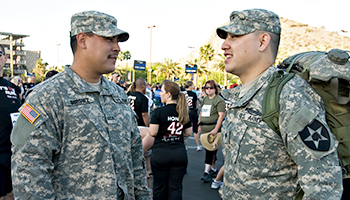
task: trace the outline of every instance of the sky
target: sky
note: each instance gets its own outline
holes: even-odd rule
[[[177,61],[187,55],[195,48],[202,46],[216,28],[229,21],[229,17],[232,11],[259,8],[270,10],[282,17],[318,28],[323,27],[328,31],[344,34],[340,30],[349,31],[344,35],[350,37],[349,9],[350,5],[349,0],[257,0],[232,1],[224,0],[132,0],[23,0],[6,1],[2,0],[2,19],[0,25],[0,32],[9,32],[15,34],[30,35],[22,40],[25,45],[24,50],[41,51],[41,58],[51,66],[70,65],[73,61],[73,56],[70,47],[69,33],[71,16],[76,13],[89,10],[94,10],[106,13],[115,17],[118,22],[117,27],[131,34],[129,40],[120,44],[121,50],[131,52],[131,60],[140,60],[156,62],[161,62],[165,57]],[[149,27],[155,25],[151,34]],[[151,40],[152,42],[152,52],[150,53]]]

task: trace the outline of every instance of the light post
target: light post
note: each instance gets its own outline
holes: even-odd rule
[[[150,67],[148,70],[148,83],[151,84],[151,74],[152,70]]]
[[[343,32],[342,39],[342,49],[344,49],[344,34],[348,32],[349,31],[341,30],[342,34]]]
[[[150,58],[149,65],[149,69],[151,69],[152,63],[151,59],[152,57],[152,30],[155,26],[156,25],[151,25],[153,26],[146,27],[150,29]],[[151,77],[149,77],[149,82],[151,85]]]
[[[194,84],[195,82],[195,87],[197,87],[198,83],[198,65],[197,68],[197,72],[195,73],[195,77],[193,73],[191,76],[192,76],[191,79],[193,79]],[[192,46],[188,46],[188,50],[189,48],[192,52],[193,50],[192,49],[196,48]],[[196,64],[195,62],[194,64]]]
[[[56,44],[57,48],[57,70],[59,67],[59,48],[60,44]]]

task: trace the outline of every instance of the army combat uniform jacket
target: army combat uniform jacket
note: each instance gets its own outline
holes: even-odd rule
[[[224,186],[220,192],[224,200],[233,199],[295,199],[301,187],[304,192],[303,199],[340,199],[342,192],[342,176],[336,150],[338,144],[326,123],[324,107],[321,99],[301,77],[296,76],[285,85],[281,93],[279,118],[280,134],[274,132],[262,119],[262,105],[265,89],[276,68],[271,67],[258,77],[256,82],[244,96],[239,97],[241,86],[222,92],[223,97],[231,101],[231,105],[227,111],[222,131],[223,151],[225,161]]]
[[[14,193],[16,199],[125,199],[129,200],[136,199],[151,199],[149,190],[146,181],[146,172],[144,168],[144,159],[140,134],[137,128],[137,123],[126,94],[123,89],[102,77],[101,93],[94,89],[82,79],[70,68],[66,66],[65,71],[36,86],[26,99],[26,103],[20,108],[21,113],[12,132],[11,140],[13,144],[12,173]]]

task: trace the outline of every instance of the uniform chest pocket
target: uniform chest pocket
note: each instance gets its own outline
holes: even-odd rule
[[[223,149],[223,155],[224,153],[225,157],[229,157],[233,159],[230,161],[236,161],[238,155],[240,150],[241,144],[248,127],[247,124],[242,121],[235,120],[234,122],[229,123],[225,122],[222,132],[222,140],[224,148]]]

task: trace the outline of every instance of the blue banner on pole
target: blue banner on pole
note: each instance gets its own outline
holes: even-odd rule
[[[146,68],[146,61],[136,60],[134,60],[134,69],[137,70],[145,70]]]
[[[185,72],[188,73],[193,73],[191,74],[196,73],[197,73],[197,65],[187,64],[185,66]]]

